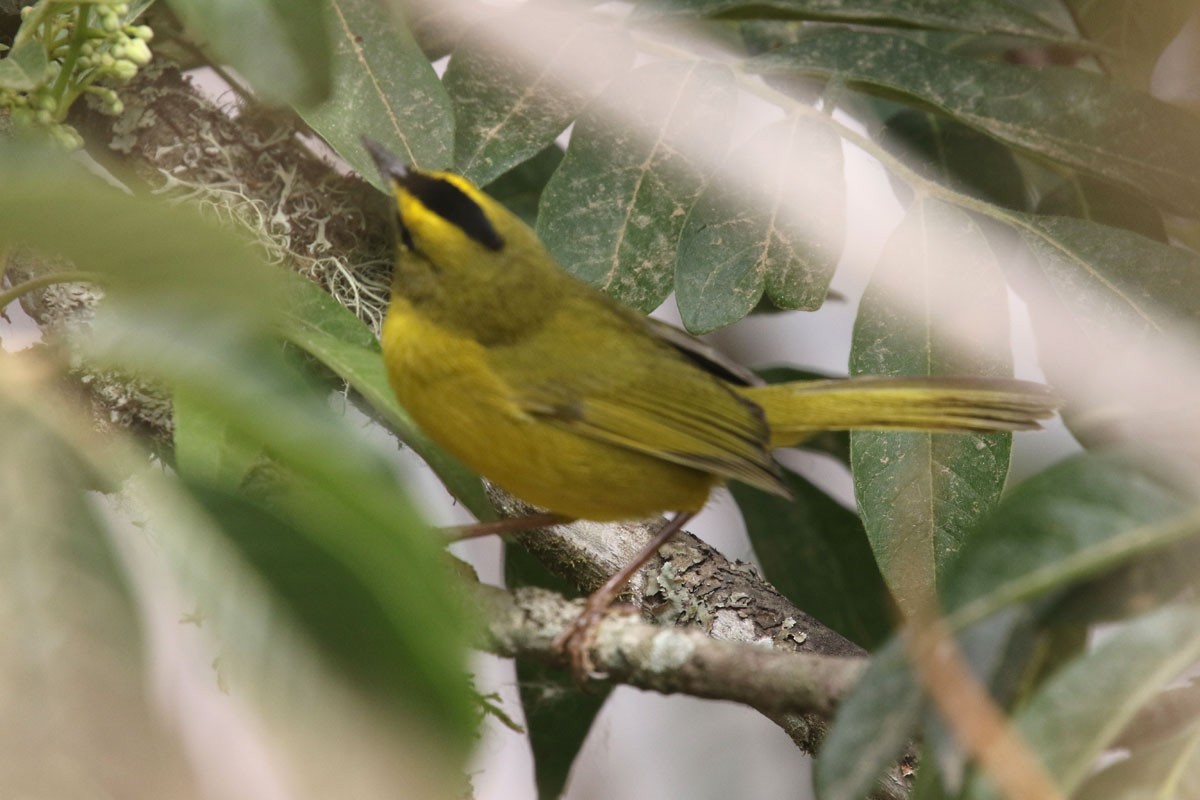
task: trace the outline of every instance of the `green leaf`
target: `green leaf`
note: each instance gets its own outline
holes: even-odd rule
[[[300,110],[305,121],[367,180],[378,184],[378,170],[360,145],[363,134],[375,139],[407,163],[426,169],[443,169],[452,163],[454,121],[450,101],[428,60],[399,19],[374,0],[326,0],[331,4],[333,25],[333,88],[328,100],[319,106]]]
[[[1138,712],[1123,729],[1113,745],[1132,751],[1137,751],[1179,736],[1188,734],[1200,720],[1200,683],[1190,671],[1181,680],[1162,690]]]
[[[946,568],[942,583],[948,625],[959,632],[959,645],[974,673],[984,680],[1000,703],[1022,702],[1040,675],[1056,671],[1075,648],[1082,650],[1084,630],[1045,628],[1062,615],[1044,613],[1048,602],[1032,603],[1088,577],[1163,548],[1182,537],[1200,533],[1200,516],[1194,509],[1195,500],[1179,485],[1174,463],[1144,455],[1114,454],[1082,456],[1054,467],[1021,485],[1003,500],[995,513],[974,530],[957,559]],[[939,747],[947,775],[961,772],[956,752]],[[931,741],[938,741],[935,728],[926,733]]]
[[[268,102],[307,106],[321,101],[330,94],[331,57],[326,0],[168,0],[168,4],[183,24],[190,36],[207,49],[216,60],[235,69]]]
[[[1004,610],[959,632],[955,641],[965,665],[982,685],[988,689],[993,699],[1000,707],[1009,708],[1020,700],[1018,690],[1022,688],[1021,681],[1030,678],[1037,657],[1062,656],[1060,652],[1048,653],[1048,638],[1039,635],[1035,610],[1024,606],[1015,606]],[[956,734],[952,732],[935,707],[931,706],[924,716],[921,740],[927,743],[936,760],[945,789],[956,795],[961,792],[968,763],[968,754]]]
[[[893,0],[884,4],[874,0],[662,0],[662,2],[642,4],[637,17],[651,19],[663,15],[696,15],[758,19],[795,19],[934,29],[979,34],[1004,34],[1057,42],[1070,41],[1075,38],[1041,18],[1006,0]]]
[[[1187,420],[1187,406],[1169,401],[1156,408],[1156,397],[1148,397],[1131,364],[1118,370],[1090,370],[1087,365],[1110,361],[1134,344],[1169,358],[1182,323],[1194,327],[1200,319],[1200,257],[1188,250],[1165,245],[1129,232],[1077,218],[1013,216],[1029,254],[1004,264],[1013,285],[1027,303],[1039,343],[1041,364],[1051,383],[1074,388],[1073,402],[1063,416],[1072,432],[1085,444],[1100,444],[1127,436],[1127,408],[1138,408],[1135,423],[1166,430]]]
[[[1132,88],[1149,90],[1151,76],[1164,50],[1180,33],[1185,23],[1195,12],[1195,0],[1155,0],[1151,5],[1141,0],[1066,0],[1065,5],[1069,7],[1080,30],[1091,40],[1103,46],[1097,56],[1111,75]]]
[[[15,91],[30,91],[40,86],[45,78],[48,65],[48,61],[44,45],[39,40],[30,38],[24,41],[6,54],[0,61],[0,88]]]
[[[818,754],[814,769],[814,784],[819,800],[861,800],[888,766],[902,753],[915,732],[926,703],[908,661],[904,640],[894,637],[885,647],[873,654],[868,669],[841,705]]]
[[[360,689],[401,709],[428,704],[428,698],[420,696],[430,688],[413,669],[422,657],[413,651],[414,643],[434,635],[430,630],[415,638],[412,619],[397,624],[396,612],[363,577],[362,565],[348,564],[343,557],[355,547],[328,547],[317,527],[343,524],[341,513],[334,512],[342,501],[315,484],[293,483],[284,480],[271,487],[269,504],[251,502],[246,496],[194,483],[188,487],[235,546],[238,553],[269,586],[328,659],[338,664]],[[415,530],[423,527],[410,507],[405,510],[404,522]],[[447,683],[458,683],[464,675],[446,675]],[[429,628],[439,623],[433,619],[424,621]],[[439,709],[435,702],[428,710],[435,715]]]
[[[174,719],[167,725],[148,698],[161,689],[144,673],[149,651],[155,662],[178,663],[188,674],[181,685],[168,687],[168,699],[181,691],[223,713],[218,691],[232,694],[237,718],[221,724],[237,738],[249,731],[270,741],[275,768],[292,789],[305,796],[324,796],[331,771],[352,760],[359,797],[392,797],[395,785],[422,786],[422,798],[458,797],[459,768],[445,756],[445,736],[431,747],[417,737],[428,735],[428,724],[412,714],[386,716],[315,651],[286,611],[226,545],[212,521],[170,471],[153,465],[117,431],[97,435],[91,414],[57,397],[62,375],[29,351],[4,361],[0,374],[0,425],[11,462],[0,467],[0,504],[7,510],[0,545],[0,605],[11,650],[0,647],[0,671],[7,713],[29,722],[6,746],[7,756],[23,759],[20,771],[6,770],[0,781],[4,792],[71,796],[83,785],[113,797],[193,797],[194,772],[179,743],[193,727]],[[95,494],[124,482],[118,503]],[[128,592],[122,567],[137,575],[136,591]],[[53,737],[55,758],[46,763],[46,737]],[[144,628],[149,642],[144,646],[138,635]]]
[[[1096,758],[1108,746],[1141,706],[1200,656],[1200,612],[1192,606],[1163,608],[1125,625],[1091,652],[1059,671],[1015,717],[1015,729],[1048,770],[1065,796],[1076,790],[1094,766]],[[993,787],[979,779],[965,795],[973,800],[1000,797]]]
[[[1086,454],[1046,470],[1015,489],[968,539],[957,559],[947,566],[941,581],[948,628],[960,632],[960,645],[976,671],[990,682],[998,675],[1004,648],[1030,612],[1017,606],[1132,558],[1200,533],[1200,517],[1193,498],[1177,485],[1175,465],[1150,455],[1113,454]],[[821,798],[859,798],[911,737],[922,709],[921,693],[911,672],[902,640],[895,638],[873,656],[871,666],[841,708],[817,761],[816,783]]]
[[[230,488],[239,488],[254,467],[264,459],[264,454],[233,434],[223,417],[212,413],[202,402],[195,401],[185,392],[176,392],[172,398],[174,462],[181,475]]]
[[[259,260],[245,238],[185,210],[149,198],[121,195],[60,153],[35,147],[28,143],[0,142],[0,183],[13,189],[0,195],[0,243],[23,243],[72,261],[81,269],[105,273],[106,286],[118,293],[160,292],[164,320],[175,316],[175,325],[185,333],[192,318],[214,306],[231,319],[229,330],[218,341],[268,328],[274,308],[261,300],[279,291],[279,275]],[[64,200],[69,200],[62,213],[44,213]]]
[[[267,738],[290,786],[305,795],[324,796],[330,775],[352,762],[357,795],[365,797],[392,797],[396,786],[419,787],[422,798],[457,797],[463,737],[436,707],[432,717],[420,712],[438,704],[435,692],[412,667],[410,630],[395,624],[395,610],[362,580],[362,571],[317,544],[310,531],[331,526],[347,536],[358,536],[360,520],[350,513],[304,497],[285,511],[300,524],[291,525],[256,508],[247,513],[245,498],[178,484],[164,475],[142,474],[130,489],[141,522],[155,537],[155,550],[194,605],[180,623],[201,627],[220,649],[209,680],[236,698],[239,712],[253,714],[244,724]]]
[[[1200,541],[1191,539],[1124,562],[1114,569],[1072,588],[1044,614],[1045,624],[1051,626],[1087,626],[1095,623],[1119,620],[1171,601],[1183,592],[1192,591],[1196,584],[1195,564],[1200,563]]]
[[[1188,800],[1200,796],[1200,726],[1192,725],[1190,729],[1172,739],[1136,750],[1127,758],[1095,774],[1082,785],[1077,796],[1095,800]]]
[[[932,748],[927,745],[918,759],[918,769],[914,779],[911,795],[911,800],[953,800],[952,795],[948,794],[944,785],[944,779],[939,770],[939,766]]]
[[[342,563],[382,608],[396,633],[406,642],[407,669],[392,672],[396,692],[406,698],[408,707],[419,709],[459,748],[465,748],[475,721],[465,681],[461,607],[456,601],[437,538],[418,520],[389,466],[348,424],[331,416],[323,397],[286,367],[277,344],[251,337],[221,337],[227,322],[216,315],[208,326],[193,318],[186,336],[171,321],[138,312],[156,298],[153,293],[111,307],[111,313],[98,316],[89,347],[95,362],[132,368],[187,393],[211,414],[223,419],[231,435],[271,454],[285,476],[308,488],[288,498],[296,517],[308,523],[298,529],[312,539],[292,546],[318,548]],[[320,621],[300,619],[305,628]]]
[[[765,294],[778,308],[815,310],[822,304],[842,249],[845,226],[845,183],[840,139],[825,125],[799,114],[758,131],[732,158],[740,164],[725,173],[736,177],[711,181],[687,216],[679,243],[676,267],[677,300],[684,325],[692,332],[703,333],[732,323],[747,315]]]
[[[316,331],[347,345],[378,355],[381,351],[378,339],[369,327],[350,310],[338,302],[326,291],[311,280],[290,273],[282,276],[287,301],[279,314],[285,334],[291,333],[291,327],[303,327]]]
[[[1200,267],[1200,257],[1186,249],[1167,246],[1133,233],[1075,218],[1018,216],[1021,236],[1033,254],[1033,263],[1016,265],[1012,273],[1020,290],[1022,281],[1036,280],[1038,288],[1056,293],[1054,297],[1040,297],[1045,291],[1030,292],[1026,298],[1034,309],[1064,316],[1096,341],[1104,342],[1103,329],[1119,322],[1145,334],[1162,333],[1181,320],[1200,320],[1200,281],[1194,279]]]
[[[546,184],[563,159],[563,152],[556,144],[552,144],[530,159],[505,173],[484,187],[487,194],[503,204],[532,228],[536,223],[539,203]]]
[[[557,14],[539,10],[520,10],[499,20],[489,20],[477,26],[457,45],[444,77],[444,85],[453,102],[456,120],[454,169],[481,187],[546,148],[608,83],[633,60],[633,46],[627,34],[609,26],[598,25],[583,14]]]
[[[1141,197],[1120,186],[1085,175],[1073,175],[1063,179],[1058,186],[1042,197],[1034,210],[1040,215],[1077,217],[1103,225],[1125,229],[1162,243],[1168,241],[1161,213]]]
[[[855,83],[878,92],[892,93],[932,107],[1019,150],[1130,186],[1158,203],[1186,214],[1200,214],[1200,122],[1184,111],[1142,93],[1119,87],[1101,76],[1078,69],[1060,68],[1032,69],[960,58],[926,48],[905,37],[848,30],[819,31],[797,43],[747,61],[749,69],[769,74],[802,74]]]
[[[377,340],[363,322],[312,282],[293,276],[289,281],[287,305],[280,331],[286,339],[310,354],[342,379],[367,402],[385,424],[432,468],[450,492],[480,519],[490,519],[494,513],[479,479],[456,460],[428,439],[398,402],[390,386]]]
[[[505,8],[472,3],[406,3],[394,4],[401,12],[405,23],[430,61],[435,61],[450,54],[472,26],[485,19],[501,17],[509,12]]]
[[[898,28],[894,32],[927,47],[938,51],[984,61],[1000,60],[1023,45],[1037,47],[1037,40],[1021,39],[1005,34],[984,34],[927,29],[914,29]],[[813,33],[813,25],[802,21],[781,19],[748,19],[737,22],[746,55],[757,55],[801,42]],[[863,98],[855,98],[860,103]]]
[[[793,496],[789,499],[770,495],[736,482],[729,486],[737,502],[765,577],[797,606],[868,651],[880,645],[891,630],[893,615],[890,599],[859,518],[801,476],[785,469],[783,477]]]
[[[611,693],[611,687],[586,692],[580,691],[574,680],[562,670],[526,659],[516,661],[517,677],[534,764],[534,774],[538,797],[548,800],[562,796],[577,756],[599,713]]]
[[[993,377],[1011,374],[1006,287],[982,228],[967,214],[936,201],[925,200],[915,203],[888,242],[861,303],[852,341],[851,373],[878,375],[976,375]],[[995,507],[1008,472],[1011,433],[941,434],[906,432],[854,431],[851,435],[851,461],[859,507],[879,566],[902,607],[926,599],[948,559],[962,546],[975,522]]]
[[[534,765],[538,797],[548,800],[562,796],[575,760],[598,714],[611,692],[612,686],[598,686],[595,691],[581,692],[567,671],[525,659],[517,659],[516,666],[518,683]],[[547,571],[537,559],[520,547],[507,543],[505,550],[505,580],[508,587],[541,586],[571,597],[577,594],[575,587]]]
[[[1012,604],[1024,602],[1112,568],[1126,561],[1200,533],[1200,513],[1190,492],[1180,485],[1180,465],[1164,455],[1117,452],[1084,454],[1051,467],[1015,488],[971,537],[942,580],[943,601],[953,625],[961,628]]]
[[[638,67],[614,83],[576,123],[566,156],[543,193],[537,227],[538,236],[564,268],[630,306],[647,311],[659,306],[673,288],[677,244],[687,211],[699,195],[711,166],[727,145],[737,93],[729,69],[699,61],[667,61]]]
[[[271,322],[286,300],[274,275],[243,239],[183,208],[116,191],[62,158],[53,159],[22,147],[0,146],[0,180],[8,191],[0,195],[0,243],[20,242],[35,249],[71,258],[79,268],[105,272],[107,296],[82,347],[95,368],[117,368],[182,392],[249,446],[269,452],[284,474],[315,488],[300,511],[315,524],[304,528],[314,545],[345,565],[382,608],[408,648],[408,669],[393,678],[403,683],[410,709],[419,709],[443,735],[444,744],[459,755],[466,750],[476,719],[464,675],[465,615],[455,595],[438,538],[425,529],[406,502],[389,463],[350,424],[333,416],[324,398],[289,367],[277,342],[270,338]],[[63,220],[70,220],[70,235],[64,235]]]
[[[940,115],[913,110],[903,110],[888,118],[880,140],[891,150],[900,154],[912,168],[924,176],[949,186],[958,191],[1001,206],[1021,210],[1027,206],[1025,183],[1012,151],[992,138],[954,120]],[[912,193],[909,186],[893,180],[893,187],[905,197]]]
[[[3,689],[5,714],[12,727],[5,737],[5,768],[0,776],[0,792],[14,796],[71,796],[81,792],[114,797],[194,797],[184,787],[190,771],[182,749],[152,700],[154,682],[147,673],[148,655],[140,634],[141,619],[107,524],[90,490],[119,476],[113,473],[97,475],[76,449],[78,428],[64,421],[53,382],[44,380],[49,365],[6,354],[0,355],[0,435],[6,445],[0,460],[0,620],[6,632],[0,644],[0,685]],[[30,378],[40,374],[43,380],[30,386]]]

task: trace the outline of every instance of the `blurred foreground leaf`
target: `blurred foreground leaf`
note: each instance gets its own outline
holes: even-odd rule
[[[949,629],[964,636],[965,654],[987,683],[1002,649],[1020,620],[1019,605],[1054,593],[1082,579],[1187,538],[1200,536],[1200,511],[1187,474],[1168,462],[1128,453],[1084,454],[1041,473],[1013,490],[968,538],[962,552],[946,566],[941,584]],[[921,694],[900,639],[894,639],[873,656],[871,667],[840,709],[817,761],[816,778],[821,800],[857,798],[866,791],[915,732],[922,708]],[[1069,738],[1084,742],[1103,723],[1102,735],[1115,736],[1143,696],[1117,708],[1099,704],[1114,715],[1111,722],[1090,721],[1085,734],[1072,728]],[[1050,715],[1039,720],[1050,735],[1063,735]],[[1123,662],[1118,658],[1112,666],[1115,671]],[[1182,623],[1172,622],[1167,626],[1174,630]],[[1163,649],[1158,655],[1172,660]]]
[[[430,441],[411,419],[399,403],[390,387],[378,342],[373,333],[355,315],[310,281],[293,276],[289,279],[288,300],[281,328],[284,337],[313,356],[342,379],[372,407],[384,423],[434,470],[450,492],[481,520],[494,514],[478,477]]]
[[[1092,775],[1079,789],[1079,796],[1095,800],[1189,800],[1200,795],[1200,725],[1193,724],[1190,729],[1166,741],[1135,750],[1126,758]]]
[[[894,637],[889,643],[872,655],[869,667],[855,687],[842,703],[823,743],[814,767],[814,783],[817,795],[822,800],[860,800],[883,772],[902,752],[915,733],[926,702],[908,661],[904,641]]]
[[[115,551],[111,532],[88,489],[110,476],[98,476],[47,417],[53,417],[53,388],[34,377],[41,366],[28,357],[0,355],[0,436],[6,444],[0,460],[0,620],[5,632],[0,650],[0,702],[5,721],[0,736],[0,796],[61,797],[103,794],[123,798],[196,797],[184,750],[152,703],[138,610]],[[22,405],[35,402],[40,406],[37,414]]]
[[[191,406],[247,447],[269,453],[281,484],[310,487],[282,509],[295,526],[273,543],[280,557],[318,552],[344,570],[378,606],[396,646],[383,653],[370,647],[342,657],[364,660],[363,668],[389,666],[393,708],[423,715],[449,753],[460,755],[466,750],[476,719],[465,676],[466,614],[458,602],[440,544],[411,510],[387,460],[352,427],[331,413],[322,395],[289,365],[271,332],[285,303],[278,274],[259,262],[250,244],[183,208],[119,193],[60,157],[8,146],[0,147],[0,179],[9,190],[0,199],[0,244],[18,242],[42,252],[70,258],[78,267],[102,273],[108,294],[82,347],[94,367],[112,368],[185,393]],[[320,617],[297,618],[302,627],[320,630]]]
[[[205,45],[216,61],[234,68],[269,102],[311,105],[325,98],[330,92],[331,60],[326,0],[168,0],[168,4],[183,23],[193,39]]]
[[[1014,718],[1016,730],[1049,771],[1065,795],[1072,795],[1095,765],[1095,761],[1139,708],[1167,683],[1200,658],[1200,611],[1192,606],[1167,607],[1121,626],[1112,636],[1054,676]],[[1001,796],[988,782],[980,780],[965,795],[972,800]]]
[[[970,624],[1010,604],[1022,602],[1066,586],[1182,540],[1200,535],[1200,503],[1187,483],[1186,463],[1121,451],[1082,455],[1053,466],[1015,488],[973,536],[947,571],[942,587],[944,603],[955,626]]]

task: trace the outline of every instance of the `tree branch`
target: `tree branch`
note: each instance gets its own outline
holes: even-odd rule
[[[646,616],[666,624],[699,626],[715,639],[770,645],[778,649],[830,656],[863,657],[865,651],[793,605],[760,575],[753,565],[731,561],[691,533],[683,532],[661,550],[659,556],[633,578],[627,595]],[[661,519],[624,523],[598,523],[581,521],[517,535],[517,541],[540,559],[547,568],[586,591],[592,591],[627,562],[653,534]],[[492,487],[489,492],[497,509],[503,516],[519,516],[530,513],[530,507]]]
[[[677,693],[744,703],[771,716],[785,712],[817,714],[827,718],[861,675],[867,664],[865,657],[839,657],[790,652],[739,642],[716,640],[695,629],[665,627],[646,622],[635,614],[614,614],[607,616],[597,629],[593,653],[594,664],[611,681],[667,694]],[[549,590],[526,586],[509,592],[480,584],[476,594],[487,625],[485,648],[500,656],[532,658],[559,666],[567,661],[551,644],[581,611],[582,602],[568,600]]]
[[[744,623],[758,614],[726,607],[715,614],[734,613],[742,623],[713,626],[707,635],[697,627],[671,627],[652,623],[635,614],[610,614],[599,625],[590,657],[608,681],[668,694],[674,693],[746,703],[774,722],[805,752],[814,753],[837,706],[868,665],[865,654],[818,623],[778,624],[780,630],[795,631],[776,640],[742,635],[752,630]],[[582,604],[537,587],[521,587],[510,592],[480,584],[476,596],[486,626],[483,647],[496,655],[530,659],[565,667],[565,658],[551,647],[554,639],[579,613]],[[602,539],[613,554],[638,546],[623,536],[612,537],[614,528],[642,534],[655,523],[620,524],[576,523],[524,535],[525,541],[544,540],[544,550],[557,551],[561,558],[580,557],[574,565],[596,585],[604,578],[586,556],[588,539]],[[752,589],[760,599],[779,595],[747,565],[731,563],[688,533],[682,541],[667,546],[670,551],[641,571],[632,583],[643,585],[675,562],[688,561],[699,567],[698,574],[729,571],[746,576],[732,585]],[[912,766],[895,765],[883,776],[870,797],[874,800],[905,800],[909,795]],[[710,603],[722,604],[720,597],[748,594],[726,585],[709,595],[688,595],[688,603],[703,614]],[[821,652],[803,634],[806,626],[832,649],[855,651],[836,655]],[[654,599],[642,597],[641,608],[655,607]],[[576,534],[587,532],[580,547]]]
[[[732,562],[690,533],[683,532],[631,580],[627,596],[645,616],[665,625],[697,627],[713,640],[749,644],[766,652],[791,653],[849,659],[864,659],[864,651],[796,607],[764,580],[752,565]],[[551,571],[590,592],[623,565],[651,537],[660,520],[625,523],[598,523],[583,521],[525,533],[516,538]],[[758,709],[783,729],[802,751],[815,753],[826,731],[828,714],[784,710],[766,705]],[[493,487],[490,491],[494,505],[504,516],[519,516],[530,512],[531,508]]]

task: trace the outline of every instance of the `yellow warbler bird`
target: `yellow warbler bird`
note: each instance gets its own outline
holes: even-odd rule
[[[407,167],[374,141],[363,139],[396,203],[398,245],[391,303],[383,328],[382,349],[392,387],[405,408],[432,439],[478,473],[522,499],[565,519],[620,520],[677,512],[639,557],[590,598],[587,626],[635,571],[704,504],[714,486],[731,479],[787,495],[770,449],[793,445],[819,430],[868,429],[983,431],[1031,429],[1059,403],[1045,386],[1011,380],[968,378],[871,378],[756,385],[753,375],[723,360],[683,332],[641,316],[563,271],[525,223],[461,176]]]

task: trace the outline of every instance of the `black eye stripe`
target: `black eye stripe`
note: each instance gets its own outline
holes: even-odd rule
[[[497,251],[502,249],[504,241],[488,220],[481,207],[457,187],[447,181],[414,171],[409,171],[402,180],[403,186],[417,198],[428,209],[459,228],[468,236],[490,250]]]

